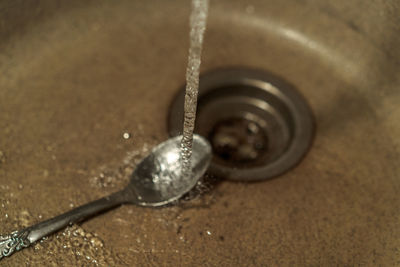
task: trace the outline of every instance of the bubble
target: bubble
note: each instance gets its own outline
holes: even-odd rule
[[[123,138],[126,140],[131,138],[131,134],[127,132],[126,132],[124,133],[123,134]]]

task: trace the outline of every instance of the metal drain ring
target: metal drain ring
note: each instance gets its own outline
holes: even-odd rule
[[[266,153],[261,153],[252,161],[247,161],[243,164],[239,161],[233,162],[227,161],[215,154],[210,167],[210,173],[229,179],[244,181],[256,181],[271,178],[281,174],[296,165],[306,153],[312,141],[314,129],[314,123],[311,110],[303,98],[291,84],[272,74],[255,70],[243,69],[225,69],[214,71],[201,76],[200,82],[196,128],[195,132],[207,137],[213,138],[210,134],[215,132],[216,124],[227,121],[228,128],[236,124],[229,121],[235,118],[239,120],[246,120],[257,125],[264,132],[268,139],[264,142],[269,144]],[[168,123],[170,136],[175,136],[181,134],[182,129],[184,94],[184,87],[178,93],[171,105]],[[240,128],[236,132],[244,132]],[[244,123],[235,123],[239,125]]]

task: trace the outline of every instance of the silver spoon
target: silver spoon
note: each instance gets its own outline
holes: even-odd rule
[[[39,240],[69,225],[80,222],[88,218],[97,214],[127,203],[143,206],[151,206],[153,207],[165,205],[178,199],[191,190],[208,168],[211,158],[211,147],[207,140],[198,135],[194,135],[193,144],[193,153],[191,157],[191,173],[188,175],[181,175],[180,148],[181,136],[169,139],[155,147],[149,155],[140,162],[132,175],[130,182],[126,188],[109,196],[91,202],[48,220],[18,231],[13,232],[5,236],[0,236],[0,259],[6,256],[10,256],[14,251],[18,251],[29,246]]]

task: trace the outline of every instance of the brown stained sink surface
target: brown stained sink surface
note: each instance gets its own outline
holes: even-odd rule
[[[314,266],[372,265],[391,266],[400,265],[400,83],[398,74],[400,70],[399,3],[395,1],[326,1],[306,0],[276,1],[216,1],[211,1],[210,17],[205,42],[203,72],[231,65],[269,70],[294,84],[308,101],[314,112],[317,128],[313,147],[297,167],[276,179],[257,183],[236,183],[224,181],[201,197],[177,206],[158,209],[125,206],[58,233],[35,245],[1,261],[2,266],[87,266],[91,264],[103,266],[263,266],[307,265]],[[1,1],[0,6],[0,217],[1,232],[6,233],[56,215],[122,188],[126,183],[135,164],[153,145],[167,138],[167,116],[170,103],[184,81],[188,43],[189,1]],[[126,140],[122,136],[125,131],[133,136]]]

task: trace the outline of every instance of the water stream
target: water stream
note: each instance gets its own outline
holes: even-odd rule
[[[204,34],[206,26],[208,11],[208,0],[192,0],[192,6],[190,18],[190,44],[187,69],[186,70],[186,85],[184,109],[183,137],[181,143],[181,154],[183,177],[189,175],[191,160],[193,140],[193,133],[195,124],[197,101],[199,82],[199,77]]]

